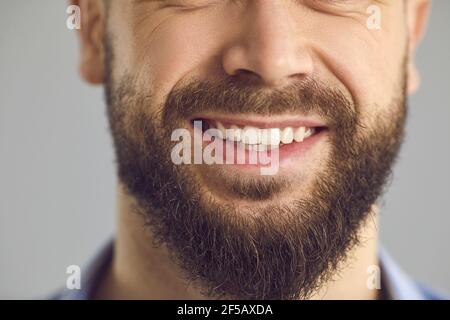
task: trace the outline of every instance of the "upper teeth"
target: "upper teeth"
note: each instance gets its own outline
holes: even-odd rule
[[[315,129],[306,127],[299,127],[295,128],[291,127],[279,128],[266,128],[262,129],[250,126],[246,126],[242,128],[235,125],[232,125],[227,128],[220,122],[216,122],[216,127],[220,139],[226,139],[230,141],[239,142],[249,145],[260,145],[276,147],[280,145],[280,143],[287,144],[294,142],[301,142],[306,138],[310,137],[314,133]]]

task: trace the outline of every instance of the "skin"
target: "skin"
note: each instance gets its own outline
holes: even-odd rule
[[[289,1],[255,0],[242,1],[192,0],[111,2],[106,26],[106,7],[102,0],[76,0],[71,3],[81,6],[82,28],[79,33],[80,45],[80,73],[84,80],[95,85],[104,84],[104,47],[103,38],[107,29],[115,49],[115,60],[112,78],[118,79],[127,74],[133,74],[141,90],[151,88],[156,105],[163,102],[166,95],[192,78],[206,80],[217,79],[245,72],[245,77],[267,89],[282,88],[297,79],[318,75],[320,79],[340,89],[362,106],[361,121],[369,129],[376,125],[377,118],[389,116],[390,99],[398,89],[398,78],[406,52],[408,56],[407,67],[407,93],[412,94],[417,90],[420,81],[414,62],[415,52],[424,33],[430,4],[427,0],[391,1],[387,0],[371,1],[360,0],[338,1]],[[181,271],[169,258],[170,252],[164,248],[155,248],[145,245],[152,237],[151,232],[142,229],[143,221],[138,215],[131,214],[134,200],[118,182],[118,226],[113,263],[97,294],[97,298],[178,299],[202,299],[199,289],[182,280]],[[327,283],[313,298],[324,299],[374,299],[382,297],[380,292],[366,288],[367,266],[377,264],[378,221],[378,208],[374,204],[372,214],[360,231],[361,244],[355,248],[336,279]],[[328,150],[327,143],[321,143],[304,162],[302,169],[311,180]],[[369,30],[366,25],[368,15],[365,10],[371,4],[379,5],[382,13],[382,30]],[[306,184],[297,187],[293,192],[278,199],[282,204],[307,191]],[[211,185],[208,192],[220,201],[231,201],[244,208],[245,199],[220,199],[219,192]],[[281,169],[281,175],[298,169],[290,167]],[[207,174],[198,168],[198,175]],[[280,120],[290,115],[279,115]]]

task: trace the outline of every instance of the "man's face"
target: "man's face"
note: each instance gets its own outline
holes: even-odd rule
[[[380,122],[393,121],[399,108],[392,108],[393,99],[402,99],[407,49],[406,26],[403,1],[256,1],[171,0],[167,1],[133,1],[128,4],[112,4],[108,28],[109,45],[114,56],[110,78],[119,87],[122,82],[138,94],[149,97],[143,105],[127,109],[127,119],[151,116],[153,125],[162,125],[164,129],[187,128],[192,129],[192,119],[202,120],[205,126],[218,128],[217,120],[227,128],[235,125],[243,129],[246,125],[259,128],[280,128],[280,136],[288,126],[294,133],[312,126],[320,138],[312,137],[300,143],[289,143],[279,149],[279,170],[276,177],[261,177],[258,166],[220,165],[199,165],[186,167],[192,177],[200,179],[198,188],[211,195],[215,200],[223,202],[232,201],[234,205],[254,207],[255,203],[232,193],[240,190],[252,194],[240,181],[268,181],[295,180],[289,187],[289,191],[277,196],[281,204],[308,194],[318,172],[323,171],[331,155],[329,139],[339,134],[331,122],[338,119],[327,118],[324,113],[335,107],[323,103],[334,103],[319,94],[323,101],[292,101],[292,94],[283,99],[274,94],[297,91],[302,84],[311,92],[313,83],[328,92],[337,92],[351,104],[349,112],[358,113],[359,134],[363,137],[380,127]],[[187,89],[184,94],[191,100],[181,102],[178,110],[164,110],[169,94]],[[367,10],[374,3],[380,11],[381,30],[368,28],[371,17]],[[207,83],[216,94],[228,89],[229,94],[221,97],[211,93],[205,94]],[[194,88],[197,84],[202,89],[194,107]],[[164,116],[171,120],[164,124]],[[244,89],[247,97],[243,99]]]
[[[223,295],[244,298],[306,298],[334,273],[348,252],[358,241],[358,231],[368,216],[371,206],[379,196],[401,144],[406,114],[405,96],[408,85],[409,52],[407,13],[404,1],[329,1],[325,0],[279,1],[178,0],[110,2],[104,44],[108,110],[117,153],[119,176],[126,189],[138,202],[138,209],[145,217],[156,238],[174,252],[176,262],[186,271],[186,277],[196,282],[211,296]],[[279,171],[273,176],[261,176],[258,165],[175,165],[171,158],[173,129],[184,128],[194,133],[193,120],[202,120],[205,128],[244,128],[249,126],[261,129],[274,128],[286,140],[276,146],[279,153]],[[240,143],[223,141],[234,148],[247,148]]]

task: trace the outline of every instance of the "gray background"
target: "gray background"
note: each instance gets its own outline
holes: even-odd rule
[[[0,298],[27,298],[40,297],[65,284],[67,266],[73,264],[82,265],[114,231],[115,192],[114,159],[105,113],[101,89],[87,86],[79,80],[76,69],[78,49],[74,32],[65,28],[66,2],[59,0],[0,0],[0,238]],[[428,35],[418,55],[419,65],[423,78],[422,90],[412,98],[407,140],[395,171],[394,181],[383,201],[381,231],[382,241],[405,270],[420,280],[450,292],[450,231],[450,207],[448,201],[450,197],[450,84],[450,46],[448,34],[450,30],[450,0],[435,0]]]

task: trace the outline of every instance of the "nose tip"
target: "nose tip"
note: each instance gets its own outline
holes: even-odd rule
[[[225,71],[229,75],[249,78],[271,86],[283,84],[293,78],[304,77],[313,73],[313,59],[301,34],[300,26],[291,15],[285,3],[279,3],[272,1],[261,1],[252,3],[254,4],[246,13],[247,20],[239,27],[239,31],[232,42],[224,51],[222,64]]]
[[[266,47],[265,49],[255,48],[247,48],[242,45],[236,45],[229,49],[223,62],[223,67],[228,75],[249,78],[254,81],[258,81],[269,86],[278,86],[288,82],[292,79],[305,77],[313,73],[313,63],[311,55],[304,49],[299,48],[293,49],[285,46],[281,47]]]

